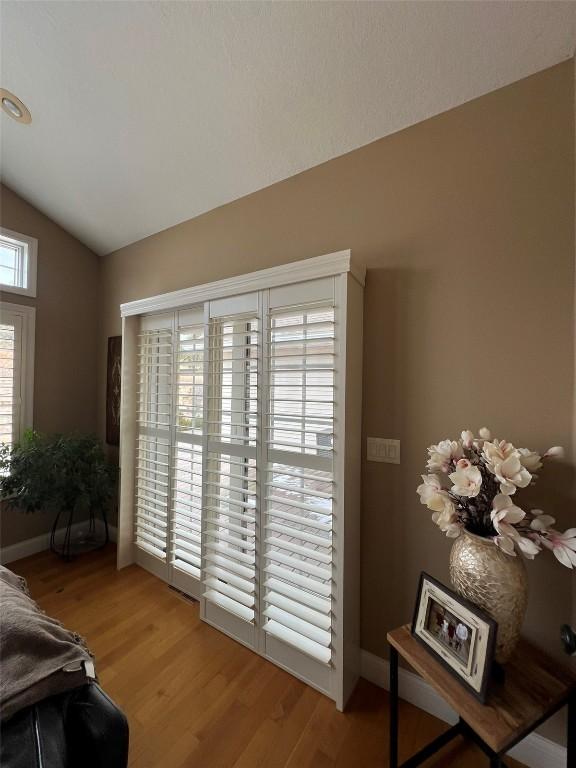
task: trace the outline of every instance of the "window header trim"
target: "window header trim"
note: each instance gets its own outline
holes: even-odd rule
[[[363,286],[365,282],[365,267],[360,265],[352,265],[350,249],[273,267],[229,278],[126,303],[120,304],[121,316],[125,317],[154,312],[179,309],[202,302],[241,294],[350,272],[355,279]]]

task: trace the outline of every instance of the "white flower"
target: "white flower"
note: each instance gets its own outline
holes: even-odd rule
[[[457,515],[455,507],[447,492],[442,489],[440,481],[437,475],[422,475],[423,482],[417,489],[422,504],[424,504],[433,511],[432,519],[447,536],[454,537],[458,536],[460,532],[460,526],[457,522]]]
[[[439,479],[437,475],[421,475],[423,483],[417,487],[417,492],[420,497],[420,501],[431,510],[437,512],[443,512],[446,504],[450,500],[447,492],[443,490]]]
[[[532,476],[520,461],[520,453],[510,442],[496,441],[484,443],[483,454],[488,468],[499,480],[501,493],[508,495],[514,494],[518,487],[523,488],[529,485]]]
[[[479,435],[482,439],[486,440],[490,440],[491,438],[491,434],[490,430],[485,427],[483,427],[479,429]]]
[[[530,472],[533,473],[539,470],[542,466],[541,456],[538,453],[525,448],[520,448],[518,451],[521,464]]]
[[[516,453],[516,449],[513,444],[503,441],[494,440],[493,442],[485,442],[483,446],[483,454],[488,467],[494,474],[494,468],[497,463],[501,463],[515,453]]]
[[[500,534],[514,537],[518,532],[512,526],[517,524],[523,520],[525,516],[525,512],[517,506],[512,503],[512,501],[508,495],[499,494],[494,497],[492,504],[491,519],[495,529]]]
[[[544,454],[544,458],[556,458],[560,459],[564,458],[565,452],[563,447],[559,446],[553,446]]]
[[[541,537],[542,544],[553,552],[559,562],[569,568],[576,568],[576,528],[571,528],[562,533],[553,530],[548,532],[546,537]]]
[[[545,514],[542,510],[536,509],[532,509],[531,513],[533,517],[530,524],[531,529],[539,532],[544,531],[551,527],[555,522],[555,518],[549,515]]]
[[[515,542],[522,552],[523,555],[528,559],[532,560],[541,550],[537,543],[530,539],[519,535]]]
[[[503,551],[507,554],[515,557],[516,555],[514,544],[514,540],[507,536],[496,536],[494,539],[494,543]]]
[[[493,500],[493,508],[491,512],[491,519],[494,527],[498,534],[495,540],[496,545],[509,555],[515,556],[514,544],[517,539],[521,538],[514,526],[525,518],[525,512],[513,504],[509,496],[502,494],[497,494]]]
[[[455,538],[459,537],[462,531],[462,525],[457,523],[453,523],[442,529],[445,533],[447,537],[451,538]]]
[[[461,441],[465,449],[469,449],[473,446],[474,440],[474,434],[469,430],[465,430],[461,432]]]
[[[493,509],[491,513],[491,517],[494,527],[499,535],[494,538],[495,544],[507,554],[516,557],[515,547],[516,545],[527,559],[533,559],[540,551],[540,547],[536,541],[521,535],[514,526],[525,518],[525,512],[513,504],[509,496],[500,493],[493,499]]]
[[[427,468],[432,471],[438,471],[447,472],[453,460],[457,460],[463,456],[463,451],[462,446],[459,442],[446,439],[428,448],[429,458],[427,464]]]
[[[432,517],[433,522],[439,526],[443,530],[455,521],[455,508],[452,502],[448,501],[442,511],[438,512],[433,512]]]
[[[500,483],[500,491],[505,494],[512,495],[516,492],[517,488],[524,488],[530,484],[532,477],[530,473],[523,467],[517,456],[511,456],[503,462],[497,465],[495,469],[495,474]]]
[[[471,497],[477,496],[480,490],[482,482],[482,477],[479,468],[472,465],[468,459],[462,458],[456,463],[456,471],[450,474],[449,477],[454,484],[451,489],[452,493],[460,496]]]
[[[448,498],[442,511],[432,513],[432,521],[437,524],[440,529],[445,533],[447,537],[454,538],[458,537],[460,535],[462,526],[459,524],[455,507],[452,501]]]

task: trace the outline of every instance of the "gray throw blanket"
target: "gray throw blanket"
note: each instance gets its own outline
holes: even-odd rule
[[[57,621],[43,613],[29,595],[25,580],[0,565],[0,718],[3,722],[20,710],[38,702],[47,697],[84,685],[91,679],[88,673],[92,670],[92,658],[82,638],[66,629]]]

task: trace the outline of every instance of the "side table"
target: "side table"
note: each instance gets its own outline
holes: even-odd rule
[[[405,625],[388,633],[387,637],[390,647],[390,768],[416,768],[459,734],[474,741],[489,758],[491,768],[499,768],[504,765],[502,759],[505,753],[567,703],[568,726],[567,767],[576,766],[576,676],[525,641],[521,641],[511,660],[505,667],[505,680],[492,683],[486,704],[482,704],[459,683],[411,634],[410,625]],[[421,675],[459,716],[459,722],[398,767],[398,667],[399,655]]]

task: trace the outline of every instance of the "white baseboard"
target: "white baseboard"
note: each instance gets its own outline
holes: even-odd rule
[[[7,564],[15,561],[49,549],[50,545],[50,531],[38,536],[21,541],[9,546],[0,549],[0,564]],[[79,534],[86,529],[87,521],[81,521],[72,525],[72,536]],[[117,527],[110,525],[108,527],[110,540],[114,542],[117,540]],[[59,529],[58,533],[62,533],[64,529]],[[102,522],[98,521],[99,526],[103,526]]]
[[[458,716],[444,701],[427,682],[414,672],[399,668],[399,695],[403,699],[434,716],[452,725],[458,721]],[[566,748],[533,732],[507,753],[513,758],[523,763],[530,768],[566,768],[567,762]],[[362,649],[361,654],[361,676],[385,690],[389,690],[389,661]]]

